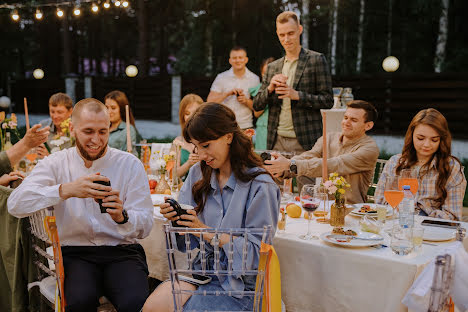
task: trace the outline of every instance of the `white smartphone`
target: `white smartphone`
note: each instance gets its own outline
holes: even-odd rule
[[[204,285],[209,283],[212,279],[212,277],[193,274],[192,277],[191,277],[184,275],[179,275],[179,279],[182,281],[183,281],[196,285]]]

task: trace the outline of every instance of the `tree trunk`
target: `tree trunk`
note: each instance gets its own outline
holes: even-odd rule
[[[359,15],[358,34],[357,52],[356,67],[356,73],[361,73],[362,61],[363,38],[364,28],[365,5],[365,0],[360,0],[360,11]]]
[[[306,49],[309,49],[309,25],[310,27],[309,18],[309,14],[310,0],[303,0],[302,5],[302,10],[301,23],[303,27],[302,40],[302,47]]]
[[[332,26],[331,55],[330,60],[331,58],[331,74],[334,75],[336,74],[336,56],[337,36],[338,16],[338,14],[339,0],[334,0],[333,11]]]
[[[138,57],[140,70],[139,71],[141,77],[146,77],[148,73],[149,62],[148,57],[149,53],[148,46],[149,48],[148,41],[148,23],[147,14],[145,6],[145,0],[138,0],[138,7],[137,11],[138,25],[139,36],[138,51]]]
[[[448,32],[448,20],[449,0],[441,0],[441,13],[439,21],[439,30],[438,34],[435,54],[434,63],[434,72],[439,73],[441,72],[445,57],[446,53],[446,49]]]

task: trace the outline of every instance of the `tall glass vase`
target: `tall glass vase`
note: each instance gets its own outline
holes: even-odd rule
[[[344,196],[339,198],[335,198],[335,202],[331,205],[330,216],[330,225],[331,225],[335,227],[343,227],[345,223],[346,208],[345,205],[345,200]]]

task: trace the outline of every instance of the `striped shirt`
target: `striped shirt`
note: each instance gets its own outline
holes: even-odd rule
[[[416,197],[417,205],[423,211],[430,217],[454,220],[461,220],[462,216],[463,200],[467,183],[461,164],[453,158],[450,158],[450,166],[452,169],[451,173],[446,183],[447,196],[443,204],[440,208],[436,208],[437,204],[436,200],[438,196],[436,185],[439,173],[437,167],[436,158],[434,158],[430,164],[427,171],[415,166],[418,172],[418,181],[419,185]],[[402,154],[398,154],[391,157],[385,166],[378,183],[375,194],[376,203],[385,203],[384,194],[386,177],[390,175],[396,175],[395,170]]]

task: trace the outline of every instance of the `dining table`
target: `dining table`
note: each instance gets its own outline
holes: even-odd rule
[[[328,224],[318,223],[314,217],[311,221],[311,234],[316,238],[308,240],[301,239],[300,235],[307,233],[307,221],[301,215],[300,219],[287,217],[285,231],[277,231],[273,239],[273,245],[280,261],[282,299],[288,312],[303,311],[386,311],[391,312],[408,310],[401,302],[405,294],[426,265],[437,256],[443,254],[445,249],[455,241],[454,237],[444,241],[424,241],[419,250],[412,252],[408,255],[396,255],[390,248],[390,236],[392,224],[399,220],[389,217],[379,234],[384,238],[373,246],[357,247],[339,245],[327,242],[323,238],[324,234],[332,231],[333,227]],[[154,206],[154,225],[149,236],[139,241],[146,253],[150,276],[163,281],[169,278],[168,260],[165,248],[164,225],[167,221],[159,212],[159,206]],[[345,218],[345,228],[358,230],[361,217],[348,214]],[[434,219],[415,215],[415,224],[419,224],[425,219]],[[464,248],[468,250],[468,237],[463,240]],[[185,257],[180,253],[178,262],[182,264]],[[468,228],[468,223],[459,222],[462,227]]]

